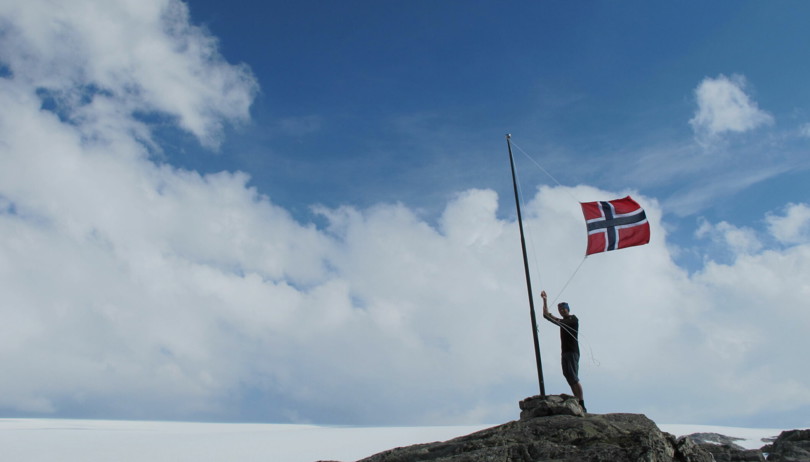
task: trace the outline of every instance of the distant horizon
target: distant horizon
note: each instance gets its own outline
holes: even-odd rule
[[[121,421],[110,422],[67,419],[23,419],[27,425],[16,425],[8,419],[0,419],[0,442],[14,460],[30,462],[48,459],[58,453],[62,462],[83,461],[114,457],[121,462],[140,461],[145,454],[149,454],[152,461],[190,461],[199,462],[220,460],[224,457],[245,461],[264,460],[268,457],[282,457],[287,462],[310,462],[314,460],[356,460],[392,448],[436,441],[444,441],[490,427],[476,426],[421,427],[329,427],[293,424],[246,424],[246,429],[234,424]],[[766,444],[762,439],[779,435],[770,433],[777,429],[754,429],[733,427],[675,425],[666,425],[660,430],[679,429],[688,433],[674,435],[681,436],[706,431],[742,439],[736,442],[747,449],[758,449]]]
[[[245,421],[207,421],[169,420],[98,418],[52,417],[0,417],[0,421],[28,420],[33,421],[86,421],[109,422],[123,422],[197,424],[269,425],[332,428],[411,428],[452,427],[465,428],[498,426],[508,422],[497,422],[473,424],[419,425],[362,425],[303,423],[277,422]],[[764,426],[760,427],[752,426],[719,425],[695,423],[655,423],[659,426],[693,428],[729,428],[771,430],[778,429],[782,431],[810,429],[810,425],[791,427],[792,428]],[[511,420],[518,420],[517,417]]]
[[[169,423],[210,424],[215,425],[219,424],[250,425],[268,425],[334,428],[419,428],[442,427],[455,427],[464,428],[469,427],[496,426],[519,419],[520,409],[516,410],[514,418],[501,422],[483,422],[475,424],[440,424],[412,425],[402,424],[378,425],[356,424],[338,424],[311,422],[276,422],[255,420],[255,421],[181,420],[161,419],[132,419],[108,417],[59,417],[37,416],[0,416],[0,421],[23,420],[47,420],[115,422]],[[810,429],[810,421],[805,425],[786,427],[739,425],[724,425],[708,423],[688,422],[658,422],[652,419],[658,426],[693,428],[701,427],[714,428],[728,428],[772,430],[777,429],[784,431],[799,429]],[[627,412],[616,411],[608,413],[588,413],[593,415],[606,414],[622,414]],[[645,414],[629,412],[630,414]]]

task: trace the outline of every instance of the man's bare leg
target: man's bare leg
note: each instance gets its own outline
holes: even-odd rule
[[[584,411],[586,409],[585,408],[583,396],[583,389],[580,381],[575,384],[571,385],[571,388],[574,395],[578,400],[580,404],[583,408]]]
[[[578,400],[582,401],[583,399],[583,389],[580,381],[575,384],[571,385],[571,388],[574,395]]]

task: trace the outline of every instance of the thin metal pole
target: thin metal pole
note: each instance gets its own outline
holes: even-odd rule
[[[517,212],[524,265],[524,269],[528,293],[535,353],[540,392],[542,397],[546,396],[545,391],[540,351],[537,324],[537,320],[534,305],[531,282],[524,232],[517,184],[515,171],[515,167],[511,145],[511,135],[507,133],[506,137],[510,162]]]

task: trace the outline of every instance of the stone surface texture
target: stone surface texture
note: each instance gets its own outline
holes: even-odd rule
[[[770,462],[810,462],[810,428],[803,430],[793,430],[782,432],[779,436],[773,443],[762,448],[762,451],[768,454],[767,460]]]
[[[526,398],[520,402],[520,419],[448,441],[422,444],[388,450],[357,462],[578,462],[810,462],[810,430],[796,430],[784,432],[770,444],[759,450],[748,450],[734,443],[740,439],[716,434],[697,434],[679,438],[661,431],[652,420],[640,414],[587,414],[574,397],[567,395],[550,395]]]
[[[529,397],[519,402],[519,406],[521,410],[520,417],[521,420],[539,417],[543,417],[555,415],[562,415],[585,416],[585,412],[575,397],[563,394],[564,395],[548,395],[544,397],[538,396]]]
[[[547,461],[614,462],[712,462],[712,456],[688,439],[678,439],[661,431],[650,419],[638,414],[611,414],[599,415],[585,414],[574,398],[564,396],[529,397],[521,402],[521,419],[445,442],[416,445],[383,452],[362,460],[362,462],[524,462]],[[548,412],[557,414],[537,416]]]

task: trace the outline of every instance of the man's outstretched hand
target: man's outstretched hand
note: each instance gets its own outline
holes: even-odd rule
[[[543,314],[546,318],[549,314],[547,303],[547,295],[545,291],[543,290],[540,294],[543,300]]]

